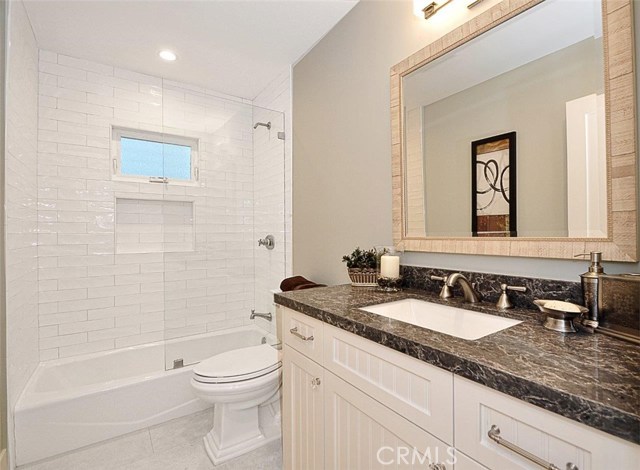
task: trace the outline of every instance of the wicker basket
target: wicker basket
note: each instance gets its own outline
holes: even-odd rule
[[[372,287],[377,286],[377,274],[376,270],[370,269],[365,270],[359,269],[348,269],[348,274],[351,281],[351,285],[355,287]]]

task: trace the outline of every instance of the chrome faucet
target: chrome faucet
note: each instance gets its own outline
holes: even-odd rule
[[[256,318],[257,317],[263,318],[269,321],[272,321],[272,314],[271,312],[263,313],[256,312],[253,308],[251,311],[250,320],[252,320]]]
[[[471,303],[478,303],[481,299],[481,295],[475,290],[473,286],[465,276],[461,273],[453,273],[447,277],[445,285],[449,287],[452,287],[458,284],[462,287],[463,292],[465,301]]]

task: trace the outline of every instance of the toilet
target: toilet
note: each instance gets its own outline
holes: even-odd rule
[[[214,356],[197,364],[194,368],[191,384],[197,397],[214,405],[214,426],[204,438],[205,449],[213,464],[217,465],[280,438],[280,422],[281,352],[269,344],[236,349]]]

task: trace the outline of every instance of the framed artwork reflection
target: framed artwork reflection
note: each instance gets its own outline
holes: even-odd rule
[[[516,131],[490,137],[472,142],[472,236],[477,237],[517,237],[516,198]]]

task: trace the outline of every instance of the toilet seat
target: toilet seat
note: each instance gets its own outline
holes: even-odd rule
[[[267,344],[233,350],[212,357],[200,363],[194,367],[194,380],[201,383],[218,384],[226,383],[241,382],[261,377],[276,371],[282,367],[279,358],[279,351]]]

